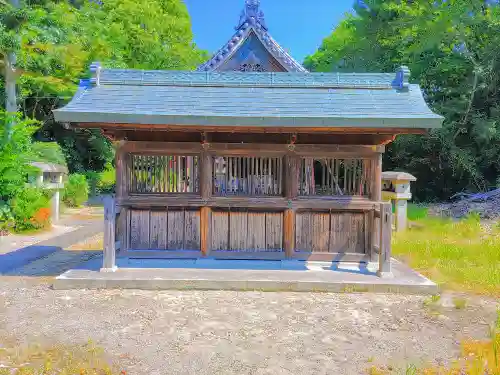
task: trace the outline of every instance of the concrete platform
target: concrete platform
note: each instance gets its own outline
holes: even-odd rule
[[[381,278],[376,275],[377,264],[357,264],[291,261],[231,261],[206,259],[192,260],[152,260],[118,259],[118,271],[106,273],[99,272],[100,264],[95,262],[84,265],[78,269],[72,269],[57,277],[53,285],[55,289],[97,289],[190,290],[242,290],[313,292],[367,292],[421,294],[436,294],[439,288],[436,284],[398,261],[392,260],[393,278]]]

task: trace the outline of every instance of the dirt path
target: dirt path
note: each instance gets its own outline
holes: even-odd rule
[[[475,298],[466,309],[458,310],[451,305],[434,310],[424,305],[425,297],[393,295],[235,292],[121,291],[87,291],[83,290],[55,291],[31,278],[1,277],[0,282],[0,337],[11,337],[25,342],[79,344],[91,339],[103,348],[131,374],[362,374],[373,364],[387,364],[418,363],[425,361],[444,363],[457,355],[460,341],[466,338],[486,338],[490,323],[495,319],[496,302]]]

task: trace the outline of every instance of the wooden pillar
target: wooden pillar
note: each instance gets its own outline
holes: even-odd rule
[[[203,200],[208,201],[212,195],[213,184],[212,171],[213,168],[212,157],[207,150],[201,153],[201,161],[200,166],[201,170],[200,179],[200,193]],[[206,206],[201,208],[200,215],[200,245],[201,251],[204,256],[208,256],[211,250],[210,246],[211,242],[211,208]]]
[[[382,153],[379,153],[374,160],[373,176],[371,196],[372,200],[379,202],[382,200]]]
[[[372,171],[371,194],[371,200],[377,202],[381,202],[382,198],[382,153],[379,153],[372,162]],[[369,217],[371,231],[370,258],[373,262],[377,260],[378,256],[377,252],[380,252],[380,219],[374,215],[373,210]]]
[[[284,213],[284,242],[283,240],[285,253],[287,258],[291,258],[293,256],[295,249],[295,211],[292,207],[292,201],[296,199],[298,194],[298,157],[294,154],[290,154],[285,156],[285,166],[286,166],[284,175],[285,183],[285,193],[289,203],[289,208],[286,209]]]
[[[392,203],[380,203],[380,244],[379,265],[379,269],[377,273],[379,277],[392,277],[391,266],[391,247],[392,225]]]
[[[129,159],[124,149],[125,141],[119,141],[116,146],[115,155],[116,179],[116,203],[120,206],[118,218],[118,231],[117,238],[120,244],[119,250],[126,250],[128,247],[128,235],[129,231],[128,212],[128,208],[121,206],[122,199],[128,196],[129,186],[128,176],[130,175],[129,170]]]
[[[100,271],[103,272],[113,272],[117,270],[116,263],[115,233],[116,227],[116,206],[115,201],[112,197],[107,197],[104,201],[104,244],[103,265]]]

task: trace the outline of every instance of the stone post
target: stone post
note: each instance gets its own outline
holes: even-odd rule
[[[117,270],[116,261],[116,241],[115,237],[116,225],[116,207],[115,200],[111,197],[106,197],[104,200],[104,234],[103,265],[100,271],[103,272],[114,272]]]

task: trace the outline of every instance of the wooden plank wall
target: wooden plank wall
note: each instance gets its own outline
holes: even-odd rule
[[[213,211],[211,215],[212,216],[211,225],[212,251],[241,251],[264,252],[279,252],[283,251],[283,212],[271,213],[244,211],[235,212],[221,211]]]
[[[200,211],[175,209],[170,210],[135,210],[133,208],[130,212],[130,250],[200,250]]]
[[[365,216],[369,213],[339,212],[325,213],[309,212],[305,211],[296,213],[296,251],[307,252],[350,253],[365,253],[367,247],[365,231],[365,226],[367,221]]]

